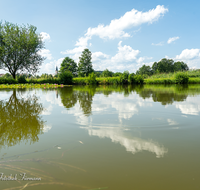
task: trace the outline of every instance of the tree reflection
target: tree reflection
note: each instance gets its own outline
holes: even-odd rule
[[[59,89],[59,93],[60,95],[61,101],[66,108],[68,109],[72,107],[77,103],[78,97],[78,92],[73,90],[73,87],[69,87],[65,88]]]
[[[38,99],[35,95],[31,96],[27,96],[26,98],[18,98],[17,95],[17,91],[13,90],[13,94],[10,97],[8,101],[0,101],[0,145],[3,146],[7,145],[8,146],[13,146],[23,141],[28,141],[29,139],[31,144],[32,143],[39,141],[38,134],[42,134],[42,130],[44,126],[44,122],[41,118],[40,114],[43,110],[42,104],[38,103]],[[22,91],[18,91],[19,92],[23,93]]]
[[[188,86],[171,86],[167,87],[163,86],[159,86],[155,87],[156,86],[150,86],[152,87],[146,86],[148,87],[145,87],[138,92],[139,94],[143,99],[152,97],[153,101],[156,102],[161,102],[162,105],[172,104],[175,101],[182,101],[186,100],[186,99],[188,95]]]

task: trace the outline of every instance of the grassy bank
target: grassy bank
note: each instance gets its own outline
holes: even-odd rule
[[[32,84],[2,84],[1,83],[0,88],[4,89],[6,88],[10,89],[8,88],[45,88],[43,89],[55,88],[67,86],[71,86],[70,85],[66,85],[60,84],[62,85],[54,84],[48,84],[50,83],[44,84],[36,84],[30,83]]]

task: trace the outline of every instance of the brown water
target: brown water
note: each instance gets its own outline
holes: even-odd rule
[[[15,190],[13,189],[38,190],[48,189],[53,190],[79,190],[83,189],[88,190],[106,189],[111,190],[200,190],[200,85],[178,86],[150,86],[130,86],[68,87],[56,89],[46,89],[0,90],[0,174],[0,189]],[[28,178],[34,180],[24,180]]]

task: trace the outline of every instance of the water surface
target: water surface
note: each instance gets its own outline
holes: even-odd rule
[[[175,85],[167,86],[147,85],[145,86],[100,86],[96,87],[78,86],[53,89],[46,89],[0,90],[0,174],[0,183],[1,189],[35,189],[39,190],[46,189],[92,190],[99,189],[121,190],[144,189],[158,190],[163,189],[200,189],[200,121],[199,117],[200,109],[200,85],[179,86]],[[24,180],[30,177],[34,180]]]

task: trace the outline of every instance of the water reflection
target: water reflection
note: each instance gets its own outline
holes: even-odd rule
[[[33,143],[38,141],[39,140],[38,135],[41,134],[44,126],[44,122],[39,114],[43,111],[43,107],[41,103],[38,103],[38,99],[36,95],[28,95],[24,97],[21,96],[27,92],[24,90],[13,90],[12,94],[8,99],[0,101],[0,145],[3,146],[13,146],[23,141]]]
[[[124,129],[120,128],[108,128],[110,127],[100,128],[82,127],[81,128],[87,129],[90,136],[97,136],[100,138],[109,138],[115,143],[119,143],[126,148],[126,151],[130,152],[134,154],[135,154],[142,151],[148,151],[155,154],[157,158],[163,157],[168,151],[166,148],[160,145],[156,142],[152,140],[146,140],[136,137],[128,138],[124,132]]]

